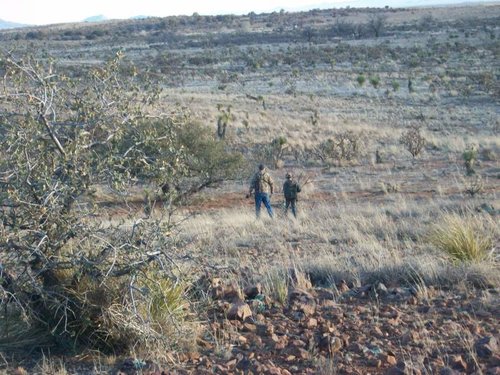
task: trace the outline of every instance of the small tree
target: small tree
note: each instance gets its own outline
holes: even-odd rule
[[[465,151],[463,152],[462,156],[466,170],[466,174],[470,176],[474,174],[475,173],[474,166],[476,162],[478,157],[478,153],[477,149],[475,145],[469,145]]]
[[[391,83],[392,88],[394,92],[397,92],[399,90],[400,86],[399,82],[395,80],[394,79]]]
[[[220,140],[225,139],[227,127],[231,120],[232,121],[234,117],[232,113],[231,112],[231,107],[230,105],[228,106],[224,109],[221,104],[217,104],[217,109],[219,110],[219,114],[217,118],[217,135]]]
[[[279,162],[282,158],[284,152],[287,147],[287,138],[284,136],[280,136],[275,138],[271,141],[269,149],[270,155],[272,159],[275,166],[277,166]]]
[[[408,151],[409,151],[413,158],[416,158],[422,151],[426,144],[426,140],[423,136],[420,131],[420,127],[416,126],[412,126],[401,135],[400,139],[400,143],[404,145]]]
[[[371,85],[376,89],[380,84],[380,77],[377,75],[373,75],[375,76],[371,76],[369,80]]]
[[[382,35],[387,23],[387,16],[383,14],[381,14],[371,15],[368,21],[368,27],[374,34],[376,38],[377,38]]]
[[[366,81],[366,77],[362,74],[359,74],[356,79],[359,86],[362,87]]]
[[[99,350],[120,352],[138,343],[167,345],[174,344],[186,327],[179,323],[186,305],[181,279],[170,252],[172,225],[170,209],[154,217],[155,194],[147,194],[144,210],[136,210],[129,204],[131,187],[157,189],[160,185],[176,186],[163,192],[169,208],[183,196],[217,182],[238,158],[227,155],[223,145],[206,138],[206,133],[196,130],[196,137],[188,135],[189,118],[182,111],[168,116],[157,116],[153,122],[150,115],[161,92],[150,82],[139,80],[139,75],[129,73],[132,69],[124,65],[121,53],[114,58],[102,66],[81,72],[81,79],[73,78],[58,71],[56,62],[50,59],[44,63],[29,57],[19,58],[10,55],[0,56],[0,69],[3,76],[0,151],[0,253],[2,275],[14,274],[9,283],[1,283],[0,292],[8,297],[11,306],[3,312],[2,320],[16,321],[27,332],[35,332],[40,341],[67,349],[83,346]],[[108,209],[97,202],[95,192],[105,190],[129,212],[120,222],[104,222]]]
[[[334,137],[321,142],[318,146],[313,149],[312,153],[318,157],[323,163],[329,163],[335,160],[337,161],[339,165],[344,161],[351,161],[359,157],[361,153],[363,142],[362,136],[358,133],[350,131],[338,134]]]

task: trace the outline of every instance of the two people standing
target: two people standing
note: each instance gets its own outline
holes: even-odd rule
[[[260,218],[261,205],[264,204],[270,217],[273,218],[274,214],[270,202],[270,198],[274,191],[274,183],[272,178],[263,164],[259,164],[259,169],[255,174],[251,182],[248,197],[255,191],[255,209],[257,218]],[[297,217],[297,210],[296,205],[297,199],[297,195],[301,190],[299,184],[293,180],[291,173],[286,173],[286,180],[283,186],[283,191],[286,203],[285,210],[285,215],[288,211],[289,206],[290,207],[294,216]]]

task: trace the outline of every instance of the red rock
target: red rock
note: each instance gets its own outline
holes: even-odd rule
[[[411,330],[407,332],[401,337],[401,342],[403,345],[407,345],[412,343],[416,343],[419,339],[419,333],[416,331]]]
[[[349,346],[350,342],[350,336],[347,334],[342,334],[341,337],[343,344],[344,348],[345,347]]]
[[[310,318],[307,322],[306,326],[308,327],[306,328],[312,329],[317,327],[318,323],[317,319],[313,318]]]
[[[337,305],[334,301],[330,300],[323,300],[321,303],[321,307],[326,310],[327,309],[333,309],[337,307]]]
[[[484,358],[489,358],[493,356],[493,354],[497,353],[499,348],[498,347],[498,342],[496,338],[492,336],[488,336],[480,339],[475,342],[474,347],[479,357]]]
[[[450,362],[453,368],[460,371],[466,371],[468,366],[467,367],[467,363],[464,360],[461,355],[455,355],[451,357]]]
[[[261,283],[256,283],[255,285],[247,286],[243,291],[247,299],[254,299],[257,295],[262,294],[262,287]]]
[[[358,342],[354,342],[349,345],[348,350],[354,353],[358,354],[362,354],[364,351],[364,346],[362,345]]]
[[[196,361],[200,359],[200,353],[196,352],[191,352],[187,353],[187,355],[188,359],[192,361]]]
[[[218,364],[214,364],[214,369],[216,373],[226,373],[228,372],[228,368],[222,365]]]
[[[387,323],[393,326],[397,326],[401,323],[400,322],[399,318],[392,318],[388,320],[387,319]]]
[[[340,284],[337,287],[340,293],[344,293],[350,290],[349,286],[347,284],[344,280],[341,280]]]
[[[496,366],[496,367],[489,368],[486,372],[486,375],[500,375],[500,366]]]
[[[298,356],[296,356],[300,359],[305,360],[309,359],[310,355],[310,354],[307,350],[302,348],[298,348],[298,352],[297,350]]]
[[[243,321],[250,317],[252,317],[252,312],[248,304],[247,304],[243,302],[239,301],[234,303],[233,304],[227,313],[227,318],[232,320],[236,320],[237,319]]]
[[[373,328],[373,331],[372,329],[374,335],[379,337],[383,337],[384,335],[381,329],[377,326]]]
[[[258,348],[260,348],[264,346],[261,337],[258,336],[254,334],[249,334],[248,333],[247,338],[250,344]]]
[[[407,301],[409,305],[416,305],[418,304],[418,300],[417,297],[413,296],[410,296]]]
[[[261,336],[271,336],[274,332],[274,326],[271,324],[258,324],[256,328],[257,334]]]
[[[251,332],[255,333],[257,329],[256,325],[251,323],[246,322],[246,323],[243,324],[242,329],[243,332]]]
[[[281,341],[275,343],[274,348],[274,350],[280,351],[286,348],[287,346],[287,342],[283,340],[279,340]]]
[[[303,341],[298,339],[290,341],[290,346],[293,347],[297,347],[302,348],[306,347],[306,343]]]
[[[313,315],[315,313],[316,307],[314,303],[303,303],[301,302],[296,304],[296,308],[297,310],[302,312],[307,316]]]
[[[444,367],[439,371],[439,375],[461,375],[458,372],[448,367]]]
[[[396,366],[390,368],[386,371],[385,375],[405,375],[405,371]]]
[[[382,366],[382,361],[376,358],[370,358],[367,363],[368,365],[369,366],[379,368]]]
[[[248,341],[246,337],[241,335],[237,337],[239,338],[237,339],[239,344],[242,345],[246,344]]]
[[[279,335],[277,335],[273,333],[271,336],[271,341],[273,341],[275,343],[279,342],[280,340],[278,336]]]
[[[343,347],[343,343],[341,339],[338,337],[334,337],[331,341],[330,351],[333,353],[338,351]]]
[[[395,357],[391,355],[387,355],[385,358],[385,362],[392,366],[395,366],[397,363],[397,361]]]

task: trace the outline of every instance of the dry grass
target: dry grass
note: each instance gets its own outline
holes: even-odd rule
[[[431,287],[498,288],[500,284],[498,268],[498,217],[475,213],[484,203],[498,209],[498,164],[494,156],[499,154],[498,115],[493,96],[484,93],[469,100],[456,90],[457,80],[469,80],[468,73],[495,66],[487,35],[476,37],[485,45],[484,60],[478,59],[472,64],[451,55],[453,42],[444,31],[439,42],[451,57],[420,69],[410,69],[387,56],[353,66],[350,61],[300,67],[300,73],[293,82],[297,89],[293,96],[286,94],[288,66],[266,67],[253,72],[240,73],[240,82],[228,85],[224,92],[216,89],[217,77],[187,69],[193,77],[185,78],[184,87],[166,88],[159,111],[181,106],[188,107],[194,118],[216,132],[217,104],[230,105],[235,118],[228,126],[227,145],[242,148],[250,163],[256,162],[251,147],[267,143],[276,137],[285,136],[289,147],[284,156],[284,171],[271,171],[279,183],[285,169],[312,175],[314,179],[300,195],[298,220],[284,218],[255,220],[253,202],[243,200],[247,181],[237,182],[207,194],[222,206],[191,214],[194,208],[182,213],[178,236],[172,242],[181,276],[190,281],[207,274],[241,285],[261,281],[265,294],[284,304],[290,286],[309,283],[332,288],[342,279],[355,285],[380,282],[390,285],[413,285],[425,299]],[[133,340],[138,350],[155,359],[165,354],[164,343],[178,350],[195,346],[194,342],[203,327],[198,321],[211,309],[213,301],[206,295],[191,303],[186,293],[186,286],[143,274],[143,279],[131,288],[119,289],[118,297],[105,302],[106,308],[101,318],[106,329],[105,338]],[[360,132],[367,139],[360,159],[340,167],[324,165],[307,152],[326,139],[344,131]],[[52,338],[24,324],[21,315],[0,321],[0,350],[52,344]],[[483,159],[477,169],[484,184],[482,194],[470,197],[465,193],[462,153],[470,143],[489,150],[494,157]],[[428,142],[417,161],[413,161],[398,139],[408,127],[422,126],[422,133]],[[426,33],[409,39],[342,41],[346,48],[387,44],[425,46],[432,37]],[[395,79],[402,84],[400,90],[391,93],[355,84],[358,73],[370,75],[380,73],[383,87]],[[434,9],[436,19],[455,19],[465,13],[496,17],[498,6],[491,12],[469,7]],[[104,301],[90,301],[99,287],[85,280],[73,293],[92,308]],[[221,331],[210,332],[222,357],[229,355],[232,343]],[[391,11],[390,24],[419,20],[423,12],[395,12]],[[133,210],[115,208],[109,215],[109,222],[121,220]],[[335,373],[335,360],[326,360],[318,365],[320,373]],[[64,366],[42,362],[39,367],[51,373],[64,373]],[[118,203],[109,191],[97,190],[95,200]],[[404,86],[409,75],[414,75],[415,92],[410,94]],[[438,78],[444,84],[434,93],[430,92],[429,82]],[[120,297],[132,295],[138,300],[124,308]],[[241,194],[241,201],[226,204],[226,194]],[[248,98],[246,93],[263,96],[266,105]],[[373,160],[376,149],[383,154],[383,162],[377,165]],[[466,351],[470,351],[470,337],[459,337]],[[282,196],[274,195],[275,210],[281,210]],[[193,319],[185,307],[189,302],[197,318]],[[133,191],[132,195],[142,202],[143,191]],[[491,304],[492,295],[485,294],[484,305]],[[447,343],[430,343],[438,350]],[[264,48],[287,48],[283,44]],[[89,47],[97,55],[98,45]],[[455,73],[456,79],[442,76]],[[310,121],[316,110],[317,121]],[[470,43],[462,37],[458,43]],[[186,49],[186,57],[194,52]]]
[[[183,234],[194,241],[189,248],[190,252],[201,249],[200,256],[208,253],[212,265],[242,270],[249,269],[259,275],[270,285],[269,290],[283,291],[286,284],[286,270],[299,266],[316,284],[332,285],[341,280],[348,280],[356,284],[379,280],[393,285],[397,283],[448,286],[462,279],[476,285],[499,285],[498,277],[494,277],[496,262],[480,261],[473,265],[462,264],[458,265],[450,264],[443,255],[428,245],[427,234],[434,228],[434,224],[444,208],[461,209],[451,201],[437,198],[429,201],[424,205],[400,195],[394,198],[389,197],[387,203],[375,205],[340,199],[337,203],[326,202],[316,205],[311,202],[303,203],[298,222],[281,217],[273,221],[266,219],[259,221],[255,220],[251,206],[202,214],[185,223]]]
[[[469,214],[464,216],[456,214],[448,214],[443,216],[439,219],[439,223],[432,228],[429,239],[432,244],[445,253],[453,260],[459,262],[478,262],[486,260],[493,260],[495,257],[494,239],[498,232],[497,226],[493,223],[491,219],[485,216],[481,217],[477,215]]]

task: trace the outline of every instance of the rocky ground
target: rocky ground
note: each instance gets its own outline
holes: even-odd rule
[[[387,287],[381,283],[356,287],[341,283],[336,290],[320,288],[290,288],[285,303],[281,304],[262,294],[260,286],[255,285],[244,290],[244,299],[240,298],[241,293],[234,286],[221,284],[217,279],[210,289],[215,302],[208,315],[211,334],[198,340],[199,351],[181,355],[179,364],[171,368],[162,368],[151,363],[129,359],[118,364],[115,370],[119,374],[305,374],[415,374],[500,374],[499,325],[500,307],[497,291],[492,289],[455,291],[424,288]]]

